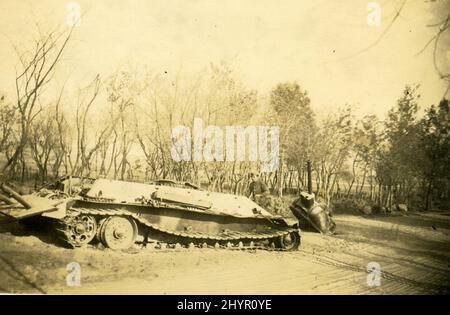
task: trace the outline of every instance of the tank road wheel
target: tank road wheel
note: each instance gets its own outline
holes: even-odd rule
[[[104,242],[102,238],[104,225],[103,223],[108,219],[104,218],[99,221],[97,230],[95,238],[97,239],[95,240],[101,243],[104,244]]]
[[[65,227],[64,232],[66,240],[69,244],[75,247],[79,247],[87,245],[95,237],[97,230],[97,224],[95,218],[91,216],[87,215],[79,215],[75,216],[67,217],[64,220]]]
[[[136,240],[137,232],[138,231],[136,222],[132,219],[124,217],[112,216],[104,221],[101,228],[101,233],[100,238],[104,246],[116,250],[126,249],[132,246]]]
[[[275,243],[276,247],[284,250],[289,251],[297,250],[300,245],[301,239],[300,234],[296,231],[292,232],[288,234],[283,235],[277,238]]]

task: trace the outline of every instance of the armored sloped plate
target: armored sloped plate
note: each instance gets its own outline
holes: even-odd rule
[[[57,210],[56,204],[60,202],[55,200],[51,200],[33,195],[24,195],[23,198],[33,206],[28,210],[18,203],[14,205],[4,205],[0,206],[0,213],[14,218],[18,220],[34,216],[39,215],[43,213],[52,211]]]

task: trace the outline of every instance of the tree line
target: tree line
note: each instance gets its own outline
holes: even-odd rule
[[[145,72],[140,69],[120,69],[105,77],[95,75],[71,95],[61,86],[55,96],[49,96],[49,90],[55,91],[55,76],[72,34],[72,30],[41,35],[32,47],[19,55],[19,68],[15,80],[15,95],[0,94],[0,146],[1,176],[7,180],[44,182],[65,175],[147,181],[160,178],[166,178],[206,185],[211,190],[244,194],[249,184],[249,173],[258,171],[258,162],[238,161],[195,162],[191,161],[175,162],[171,156],[171,127],[181,124],[192,127],[194,117],[200,117],[208,125],[225,126],[272,125],[280,127],[280,165],[276,172],[261,174],[274,195],[292,194],[307,188],[305,163],[310,160],[313,166],[314,192],[328,204],[344,200],[390,210],[400,203],[418,209],[448,208],[450,199],[450,144],[449,103],[445,98],[426,108],[424,114],[419,114],[418,101],[420,97],[418,85],[407,85],[394,102],[384,121],[371,114],[356,120],[351,105],[345,105],[320,120],[312,109],[309,95],[297,82],[286,82],[276,85],[267,97],[246,86],[228,63],[212,64],[195,75],[185,76],[181,71],[169,77],[166,73]]]

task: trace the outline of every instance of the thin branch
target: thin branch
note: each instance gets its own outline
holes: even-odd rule
[[[417,56],[424,52],[431,43],[437,39],[440,35],[442,33],[447,30],[450,26],[448,23],[450,19],[450,12],[446,19],[444,19],[441,23],[432,25],[435,26],[440,26],[440,28],[437,34],[434,35],[424,46],[415,56]]]
[[[337,61],[341,61],[349,59],[360,55],[366,52],[377,45],[384,37],[389,31],[391,29],[395,22],[400,16],[402,10],[407,1],[408,0],[403,0],[399,8],[394,16],[382,33],[374,42],[363,49],[349,56],[336,60]]]

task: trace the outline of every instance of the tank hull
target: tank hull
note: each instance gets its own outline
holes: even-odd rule
[[[33,215],[37,215],[54,220],[59,237],[74,247],[84,246],[90,243],[101,242],[106,248],[121,249],[131,247],[139,234],[144,236],[144,245],[148,243],[166,244],[171,246],[175,244],[201,246],[219,246],[289,250],[296,250],[300,244],[300,233],[297,220],[273,215],[246,197],[189,189],[119,181],[97,180],[85,194],[59,200],[53,200],[39,197],[40,201],[46,201],[42,211],[33,211]],[[29,214],[30,209],[18,205],[10,215],[19,219]],[[54,198],[61,194],[48,194]],[[25,197],[25,201],[34,199]],[[11,204],[5,207],[12,208]]]
[[[178,243],[184,244],[204,242],[208,243],[215,242],[239,242],[248,243],[252,241],[273,241],[277,238],[292,233],[299,233],[295,220],[287,220],[280,218],[271,218],[259,217],[249,218],[218,214],[165,206],[158,207],[151,205],[107,203],[82,200],[77,200],[70,210],[95,217],[98,222],[103,218],[114,216],[125,216],[131,218],[137,222],[140,234],[151,240],[167,242],[167,238],[172,239],[176,237]]]

